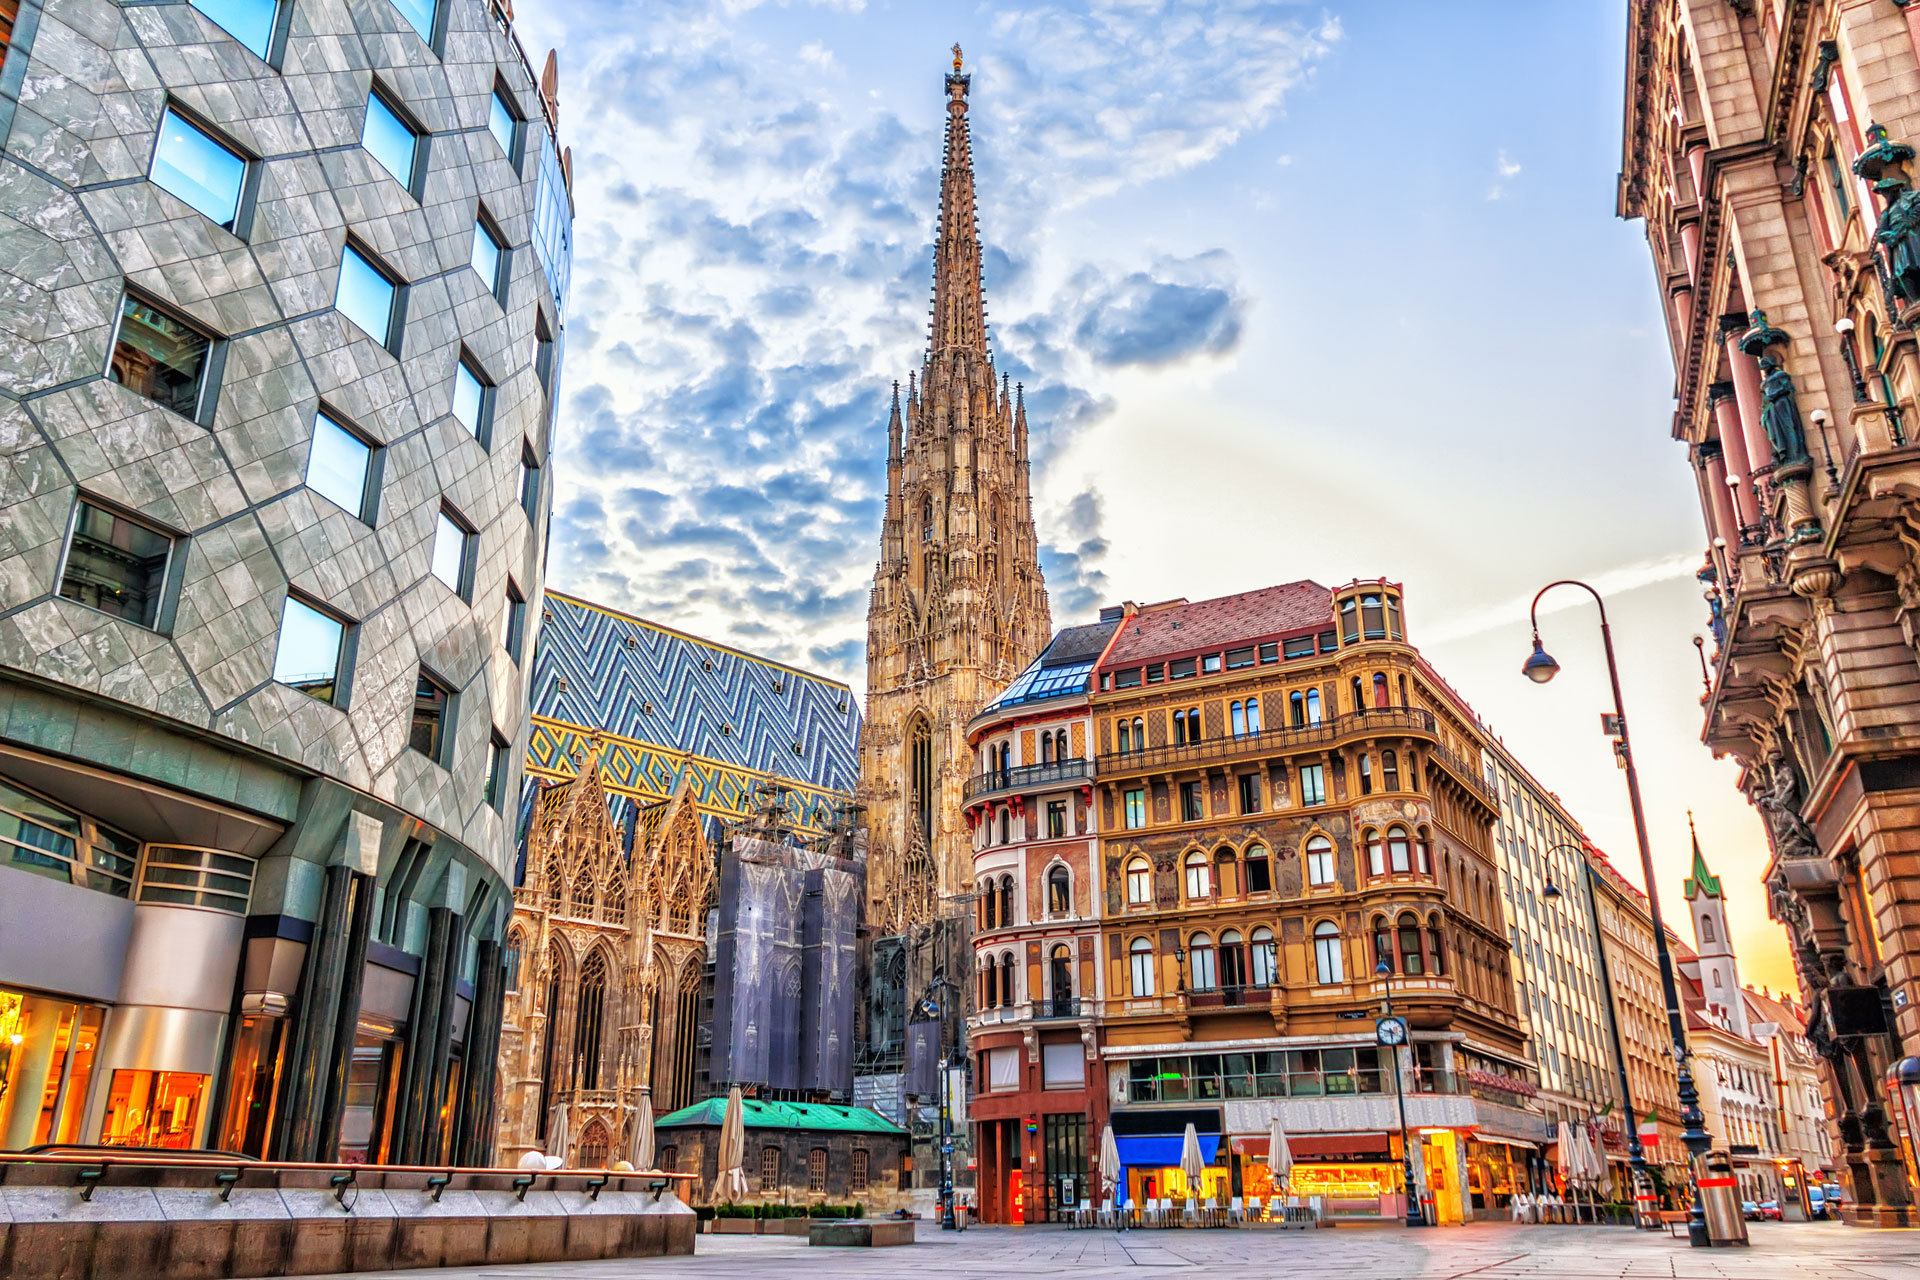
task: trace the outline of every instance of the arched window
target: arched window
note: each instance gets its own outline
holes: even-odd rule
[[[1148,745],[1143,718],[1137,717],[1132,721],[1135,750],[1145,750]]]
[[[1380,832],[1376,829],[1369,828],[1364,833],[1363,839],[1367,848],[1370,874],[1374,876],[1382,876],[1386,874],[1385,852]]]
[[[1361,597],[1361,613],[1364,638],[1371,640],[1385,639],[1386,635],[1382,597],[1375,593]]]
[[[1711,943],[1716,941],[1716,936],[1710,916],[1703,914],[1701,918],[1701,932],[1700,939],[1702,943]]]
[[[1001,807],[999,815],[999,843],[1003,845],[1010,842],[1011,834],[1011,806]]]
[[[1424,974],[1421,931],[1418,918],[1410,912],[1399,917],[1398,936],[1402,972],[1410,977]]]
[[[606,1165],[611,1145],[610,1135],[604,1124],[597,1119],[588,1123],[581,1133],[576,1161],[578,1168],[602,1168]]]
[[[985,1009],[995,1007],[997,993],[993,958],[990,954],[978,958],[977,1000],[980,1008]]]
[[[679,1154],[677,1145],[668,1145],[659,1149],[655,1161],[655,1166],[658,1171],[665,1172],[678,1172]]]
[[[1120,754],[1130,753],[1133,749],[1131,722],[1122,717],[1117,723],[1117,749]]]
[[[1441,915],[1436,913],[1429,917],[1428,930],[1428,941],[1432,970],[1435,975],[1444,976],[1447,971],[1443,924]]]
[[[763,1146],[760,1163],[760,1184],[759,1189],[763,1194],[778,1190],[780,1185],[782,1151],[779,1146]]]
[[[1386,919],[1382,916],[1375,916],[1372,922],[1373,958],[1376,973],[1383,963],[1388,973],[1394,972],[1394,960],[1391,933]]]
[[[1242,701],[1236,700],[1230,704],[1230,726],[1232,737],[1244,737],[1247,732],[1247,726],[1245,714],[1245,705]]]
[[[983,929],[990,930],[998,927],[997,912],[997,893],[990,879],[983,889],[981,896],[981,916]]]
[[[599,1089],[602,1027],[607,971],[603,950],[595,950],[582,967],[577,996],[573,1052],[575,1065],[574,1078],[578,1089],[593,1090]]]
[[[550,856],[546,864],[546,907],[549,914],[557,914],[561,911],[564,885],[564,878],[558,856]]]
[[[1004,1007],[1010,1007],[1017,1002],[1017,973],[1014,954],[1009,951],[1002,954],[999,968],[1001,989],[1000,1003]]]
[[[1055,1006],[1055,1013],[1060,1014],[1069,1010],[1062,1008],[1074,999],[1071,969],[1071,953],[1065,944],[1056,944],[1051,950],[1049,960],[1049,976],[1050,996]]]
[[[1316,726],[1322,723],[1322,711],[1320,690],[1316,689],[1310,689],[1305,693],[1306,715],[1306,723],[1310,726]]]
[[[523,933],[517,929],[510,933],[504,954],[505,976],[505,990],[510,991],[519,991],[520,968],[525,939]]]
[[[1211,991],[1218,985],[1215,952],[1211,938],[1206,933],[1195,933],[1189,940],[1188,957],[1190,977],[1189,987],[1195,991]]]
[[[1364,796],[1372,793],[1373,788],[1371,762],[1370,755],[1363,753],[1358,757],[1358,773],[1360,794]]]
[[[1204,853],[1196,850],[1188,854],[1185,860],[1185,871],[1186,891],[1188,899],[1203,899],[1211,896],[1212,892],[1211,868]]]
[[[1246,958],[1242,935],[1237,930],[1227,929],[1220,934],[1218,948],[1220,983],[1224,988],[1235,989],[1247,986]]]
[[[1054,753],[1056,761],[1065,761],[1068,757],[1068,732],[1063,728],[1055,731],[1055,749]]]
[[[1415,857],[1417,870],[1422,874],[1429,874],[1431,869],[1429,836],[1426,828],[1422,827],[1416,830],[1415,843]]]
[[[1014,881],[1012,876],[1009,874],[1002,877],[1000,885],[1000,915],[1001,927],[1010,927],[1016,923],[1014,907]]]
[[[1396,824],[1389,828],[1387,834],[1389,861],[1392,870],[1397,873],[1403,873],[1411,870],[1410,857],[1410,849],[1407,830],[1402,826]]]
[[[908,730],[909,772],[912,806],[916,826],[924,842],[930,849],[933,841],[934,785],[934,753],[931,726],[924,717],[917,717]]]
[[[571,890],[570,914],[577,918],[592,918],[594,895],[594,887],[592,879],[588,871],[583,867],[574,880]]]
[[[1378,709],[1385,709],[1391,706],[1388,681],[1384,673],[1375,673],[1372,683],[1373,701],[1373,706]]]
[[[1251,967],[1253,984],[1259,988],[1278,984],[1277,948],[1272,930],[1263,926],[1253,930],[1251,937]]]
[[[605,921],[614,924],[625,924],[627,916],[627,890],[624,874],[616,867],[615,871],[610,875],[603,894],[602,907],[602,916]]]
[[[1152,900],[1152,878],[1150,865],[1144,857],[1137,857],[1130,860],[1127,865],[1127,899],[1130,904],[1145,904]]]
[[[1153,951],[1151,942],[1145,938],[1135,938],[1130,945],[1130,990],[1133,997],[1148,997],[1154,995]]]
[[[1066,915],[1072,912],[1072,899],[1070,874],[1066,866],[1057,864],[1048,871],[1048,908],[1050,915]]]
[[[1363,682],[1360,676],[1356,675],[1350,679],[1350,685],[1353,710],[1357,713],[1365,713],[1366,705]]]
[[[1289,694],[1289,717],[1292,727],[1302,727],[1306,724],[1304,709],[1304,695],[1297,691]]]
[[[1232,895],[1244,890],[1245,886],[1240,883],[1236,852],[1231,846],[1221,846],[1215,853],[1214,889],[1216,894],[1222,896]]]
[[[922,543],[931,542],[934,537],[935,526],[934,503],[932,497],[923,497],[922,510]]]
[[[1043,732],[1040,736],[1041,763],[1053,763],[1053,738],[1051,734]]]
[[[1344,981],[1339,929],[1337,925],[1329,921],[1323,921],[1314,927],[1314,950],[1317,981],[1322,984],[1338,983]]]
[[[1385,750],[1382,754],[1382,778],[1384,789],[1390,792],[1398,791],[1400,787],[1397,754],[1394,750]]]
[[[1251,734],[1258,734],[1263,731],[1259,701],[1257,697],[1247,699],[1246,706],[1247,732]]]
[[[1333,884],[1335,879],[1335,862],[1334,849],[1330,840],[1323,836],[1315,836],[1308,840],[1305,849],[1309,885],[1320,886]]]

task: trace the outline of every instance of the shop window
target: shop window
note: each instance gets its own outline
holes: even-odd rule
[[[212,908],[245,916],[256,866],[252,858],[209,850],[163,845],[150,845],[140,873],[139,902]]]
[[[102,1010],[47,997],[0,989],[0,1146],[17,1149],[48,1142],[71,1144],[78,1140],[104,1014]]]
[[[1152,877],[1150,865],[1145,858],[1133,858],[1127,865],[1127,883],[1128,903],[1137,905],[1149,903],[1152,898]]]
[[[1272,887],[1270,861],[1267,849],[1261,845],[1250,845],[1245,852],[1243,863],[1246,892],[1250,894],[1270,892]]]
[[[1306,843],[1305,851],[1309,884],[1315,886],[1331,885],[1335,879],[1335,851],[1330,840],[1323,836],[1314,836]]]
[[[0,859],[18,870],[125,898],[130,896],[140,843],[0,780]]]
[[[106,1112],[100,1136],[101,1145],[189,1150],[199,1146],[198,1128],[209,1076],[196,1073],[137,1070],[117,1070],[112,1073]]]
[[[191,0],[192,5],[263,61],[269,58],[280,5],[278,0]]]
[[[216,339],[197,325],[130,290],[125,294],[109,370],[110,378],[136,394],[201,425],[211,425],[213,402],[211,373]]]

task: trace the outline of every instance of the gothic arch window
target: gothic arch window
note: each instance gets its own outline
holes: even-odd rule
[[[520,987],[520,969],[525,943],[525,934],[517,927],[510,932],[504,956],[506,991],[517,992]]]
[[[594,1119],[582,1130],[576,1162],[578,1168],[602,1168],[606,1166],[611,1147],[610,1136],[605,1126],[598,1119]]]
[[[627,917],[627,889],[624,874],[617,866],[609,877],[603,893],[602,904],[603,919],[612,924],[625,924]]]
[[[549,914],[558,914],[561,908],[564,883],[564,878],[558,854],[550,854],[546,862],[545,876],[546,884],[546,908]]]
[[[573,881],[571,892],[571,915],[578,918],[587,918],[591,916],[594,897],[593,881],[588,871],[583,867]]]
[[[600,1086],[600,1064],[607,977],[607,969],[604,950],[595,949],[582,967],[579,981],[573,1042],[574,1078],[581,1090],[597,1090]]]
[[[925,716],[918,716],[911,723],[907,734],[909,774],[913,818],[916,829],[927,846],[931,847],[933,841],[934,781],[934,749],[931,728]]]
[[[672,894],[668,914],[668,931],[684,935],[690,932],[692,924],[693,910],[691,886],[683,885]]]
[[[932,542],[935,535],[935,517],[934,502],[931,496],[924,496],[922,503],[922,520],[921,539],[923,544]]]

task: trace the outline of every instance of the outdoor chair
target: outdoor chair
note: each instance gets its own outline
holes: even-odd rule
[[[1092,1226],[1094,1219],[1094,1209],[1090,1200],[1083,1197],[1074,1216],[1074,1225],[1084,1228]]]
[[[1248,1197],[1245,1202],[1243,1221],[1250,1223],[1258,1223],[1263,1217],[1263,1203],[1260,1197]]]
[[[1190,1197],[1182,1199],[1180,1217],[1181,1225],[1187,1227],[1198,1227],[1201,1223],[1201,1216],[1195,1199]]]
[[[1113,1197],[1110,1195],[1104,1198],[1095,1218],[1095,1225],[1104,1228],[1110,1228],[1116,1225]]]
[[[1230,1198],[1224,1191],[1215,1195],[1211,1202],[1211,1225],[1217,1227],[1229,1225],[1236,1215],[1234,1208],[1237,1203],[1237,1198]]]

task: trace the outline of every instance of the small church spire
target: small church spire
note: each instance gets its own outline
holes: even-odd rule
[[[1692,849],[1692,864],[1690,873],[1683,886],[1683,898],[1690,901],[1700,895],[1717,898],[1724,897],[1720,880],[1707,866],[1699,841],[1691,810],[1688,810],[1688,818]]]
[[[1014,445],[1016,458],[1025,461],[1028,456],[1028,432],[1024,401],[1024,388],[1023,384],[1016,384],[1014,418]]]
[[[900,389],[899,381],[895,380],[892,385],[892,401],[889,425],[889,461],[899,460],[902,452],[902,419]]]

